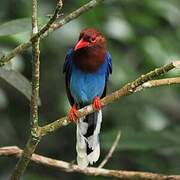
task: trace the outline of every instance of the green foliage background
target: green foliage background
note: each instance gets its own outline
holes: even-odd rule
[[[65,94],[64,79],[62,72],[62,67],[67,49],[75,44],[78,38],[79,31],[83,28],[88,27],[95,27],[104,33],[108,40],[108,48],[112,55],[113,61],[113,73],[110,79],[109,86],[109,93],[119,88],[124,84],[133,80],[140,75],[165,64],[171,61],[180,59],[180,0],[106,0],[104,3],[71,22],[52,34],[47,38],[41,42],[41,84],[40,93],[42,105],[40,107],[40,123],[44,124],[52,121],[59,117],[64,116],[68,111],[70,107]],[[122,133],[119,145],[106,167],[112,169],[138,170],[169,174],[180,174],[180,85],[172,85],[153,89],[149,89],[121,99],[121,100],[105,108],[103,113],[104,117],[101,132],[101,139],[102,149],[101,158],[95,166],[100,162],[109,150],[119,128]],[[0,146],[18,145],[23,148],[27,140],[29,132],[29,101],[18,91],[4,81],[0,79]],[[0,11],[0,53],[7,52],[30,37],[30,31],[31,1],[19,0],[1,0]],[[76,159],[75,144],[75,125],[72,124],[44,138],[40,144],[36,152],[53,158],[64,160],[70,162]],[[53,169],[37,165],[32,163],[29,167],[23,179],[30,180],[41,180],[72,179],[76,178],[81,179],[109,179],[98,177],[85,177],[84,175],[63,173]],[[12,68],[20,72],[31,81],[31,51],[30,49],[13,59]],[[17,160],[11,157],[0,157],[0,179],[7,179]],[[46,15],[52,13],[56,1],[43,0],[45,1],[39,1],[39,9],[40,25],[47,21]],[[63,14],[67,14],[87,1],[83,0],[64,0]],[[166,77],[179,76],[180,72],[177,70],[167,74]]]

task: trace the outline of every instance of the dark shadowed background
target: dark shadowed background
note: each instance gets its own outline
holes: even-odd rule
[[[113,73],[110,79],[108,87],[108,93],[109,93],[119,88],[124,84],[135,79],[140,75],[165,64],[171,61],[180,59],[180,0],[106,0],[104,3],[64,26],[57,31],[49,35],[46,39],[41,42],[41,79],[40,96],[42,104],[40,107],[40,121],[41,125],[51,122],[57,118],[66,115],[70,108],[66,96],[62,71],[65,56],[67,49],[75,44],[78,38],[78,35],[82,28],[89,27],[94,27],[100,30],[108,39],[108,48],[112,56],[113,62]],[[106,107],[103,112],[103,122],[101,132],[101,147],[102,151],[100,160],[94,166],[98,165],[109,150],[118,130],[121,130],[121,138],[118,146],[113,156],[105,167],[112,169],[147,171],[168,174],[180,174],[180,85],[172,85],[158,88],[145,90],[130,96],[122,98],[121,100]],[[16,89],[0,78],[0,146],[18,145],[19,147],[23,148],[28,138],[29,132],[29,101]],[[31,23],[30,25],[31,7],[31,1],[23,0],[1,0],[0,7],[0,53],[7,52],[30,37]],[[42,155],[71,162],[76,159],[75,144],[75,124],[70,124],[69,126],[60,129],[54,133],[45,137],[39,145],[36,152]],[[79,174],[69,174],[31,163],[27,170],[23,179],[28,180],[51,180],[64,179],[68,180],[76,178],[79,179],[110,179],[99,177],[89,177]],[[23,54],[16,56],[12,62],[12,68],[20,72],[31,81],[31,49],[27,49]],[[10,174],[17,160],[12,157],[0,157],[0,179],[5,180]],[[52,13],[57,1],[51,1],[45,0],[39,2],[39,9],[40,25],[47,21],[46,15]],[[65,0],[62,12],[65,15],[74,10],[88,0]],[[176,70],[168,73],[165,77],[174,77],[179,75],[180,71]],[[14,22],[10,21],[18,20]]]

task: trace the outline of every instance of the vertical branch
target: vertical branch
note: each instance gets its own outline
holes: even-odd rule
[[[32,89],[31,106],[31,128],[35,133],[38,127],[38,107],[39,89],[40,69],[40,62],[39,58],[40,54],[39,45],[39,41],[40,41],[38,37],[37,37],[32,40]],[[32,36],[38,33],[38,26],[37,9],[37,0],[32,0]]]
[[[37,37],[32,39],[32,87],[31,106],[31,111],[30,115],[31,123],[31,134],[24,150],[20,159],[17,164],[13,173],[10,179],[13,180],[19,180],[24,173],[30,161],[30,159],[36,148],[41,138],[40,135],[40,129],[38,125],[38,107],[39,89],[40,69],[40,61],[39,59],[40,55],[40,51],[39,46],[40,40],[38,36]],[[37,0],[32,0],[32,36],[36,35],[38,32],[38,26],[37,7]]]

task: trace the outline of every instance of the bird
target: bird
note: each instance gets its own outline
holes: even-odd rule
[[[76,141],[77,163],[80,167],[84,168],[95,163],[99,159],[100,153],[100,146],[99,135],[101,126],[102,118],[102,107],[100,99],[106,96],[107,83],[109,78],[109,75],[112,74],[112,63],[111,56],[107,48],[107,41],[104,35],[100,32],[94,28],[84,28],[80,33],[79,38],[77,42],[73,48],[68,49],[65,60],[63,68],[63,72],[65,75],[65,83],[67,96],[71,106],[71,110],[69,111],[68,116],[69,120],[76,123]],[[92,104],[95,111],[85,117],[77,119],[77,110],[89,104]]]

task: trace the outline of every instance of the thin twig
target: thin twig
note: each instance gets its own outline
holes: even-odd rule
[[[180,84],[180,77],[176,77],[174,78],[168,78],[156,80],[149,81],[143,84],[142,83],[142,88],[149,88],[162,86],[166,85],[179,84]]]
[[[56,20],[55,18],[51,18],[47,24],[51,21],[50,25],[45,25],[37,34],[27,41],[21,44],[15,48],[13,50],[2,57],[0,59],[0,67],[5,65],[7,63],[18,54],[22,52],[28,48],[31,47],[32,43],[32,39],[39,37],[41,39],[43,39],[49,35],[49,33],[50,33],[60,28],[64,25],[76,18],[80,16],[82,14],[93,8],[105,0],[91,0],[86,4],[82,6],[76,10],[66,16],[58,22],[57,22],[55,26],[51,26],[55,21]],[[57,7],[61,7],[57,5],[55,12],[56,13],[58,8]],[[52,16],[55,17],[55,15]]]
[[[132,82],[125,85],[123,87],[107,96],[102,99],[101,100],[102,107],[103,107],[123,97],[131,94],[136,92],[137,88],[143,84],[144,83],[149,81],[154,78],[166,73],[167,72],[173,69],[178,68],[179,68],[180,64],[180,61],[175,61],[171,63],[159,68],[157,68],[154,70],[144,75],[142,75],[138,78]],[[42,127],[41,130],[41,135],[43,136],[49,133],[51,133],[63,126],[67,126],[70,122],[67,116],[66,117],[60,118],[49,124]],[[83,117],[85,116],[93,112],[94,112],[93,106],[91,105],[89,105],[85,107],[79,110],[78,109],[77,116],[79,118]]]
[[[62,0],[58,0],[58,2],[55,10],[53,14],[47,24],[41,29],[37,35],[34,35],[39,37],[40,37],[40,36],[48,31],[52,26],[52,25],[59,17],[60,12],[63,6],[63,4]]]
[[[116,138],[111,147],[108,153],[104,159],[100,164],[98,167],[99,168],[103,168],[105,165],[109,160],[112,156],[119,142],[121,134],[120,130],[117,134]]]
[[[43,156],[37,154],[33,154],[30,160],[38,164],[49,167],[54,168],[60,171],[64,171],[70,173],[78,172],[86,175],[97,176],[101,176],[118,178],[124,180],[172,180],[180,180],[180,176],[178,175],[165,175],[152,173],[148,172],[128,171],[118,170],[114,170],[99,168],[87,167],[89,168],[80,168],[79,166],[68,163],[64,161],[54,159]],[[21,156],[22,150],[16,146],[10,146],[8,147],[1,147],[0,150],[0,156],[15,156],[19,158]]]
[[[31,106],[31,134],[29,139],[20,159],[19,160],[12,174],[11,179],[12,180],[19,180],[24,173],[30,161],[30,159],[38,144],[40,140],[39,134],[38,117],[38,109],[39,89],[40,69],[40,61],[39,56],[40,58],[40,52],[39,45],[40,41],[38,37],[37,37],[32,40],[32,87]],[[37,0],[32,0],[32,36],[33,36],[38,33],[38,24],[37,5]]]

